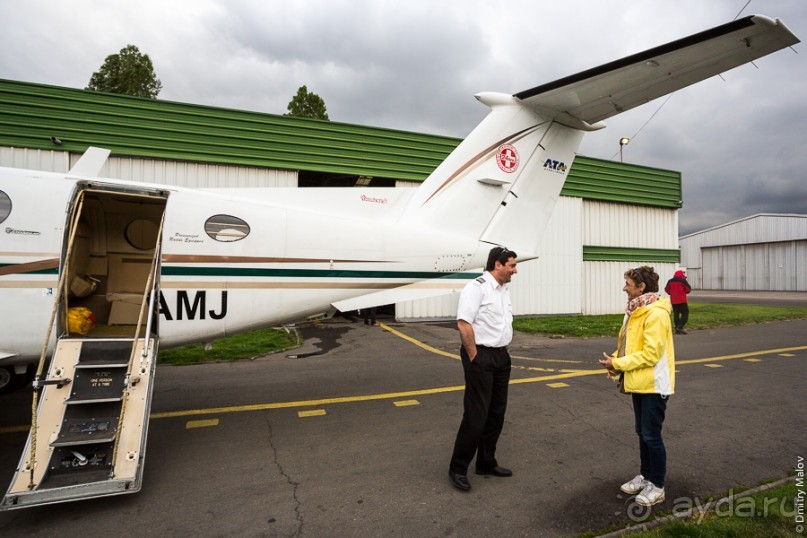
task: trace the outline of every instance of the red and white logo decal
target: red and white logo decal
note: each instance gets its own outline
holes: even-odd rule
[[[518,153],[515,147],[511,145],[506,144],[499,147],[498,153],[496,157],[497,164],[501,170],[507,173],[512,173],[517,170],[519,163],[519,158]]]

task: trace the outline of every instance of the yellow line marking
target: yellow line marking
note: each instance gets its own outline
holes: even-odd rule
[[[421,403],[417,400],[404,400],[400,401],[396,401],[392,403],[397,407],[399,407],[412,406],[418,405]]]
[[[186,424],[186,429],[187,429],[216,426],[219,424],[219,419],[210,419],[206,420],[202,420],[188,421]]]
[[[323,406],[333,404],[385,400],[463,391],[465,385],[459,385],[392,393],[364,395],[300,401],[268,403],[251,405],[153,413],[149,418],[158,419],[241,412],[259,411],[299,407]],[[564,373],[527,378],[510,379],[510,385],[560,380],[593,375],[607,376],[606,372],[600,368],[593,370],[581,370]],[[806,350],[807,346],[757,351],[748,353],[682,361],[676,361],[676,365],[710,362],[765,355],[778,354],[784,352]],[[13,426],[0,429],[0,433],[9,433],[29,430],[30,426]],[[320,410],[320,414],[325,414],[324,410]]]
[[[722,356],[700,359],[696,359],[681,361],[676,360],[676,365],[701,363],[706,362],[710,362],[740,358],[752,357],[756,355],[762,355],[779,354],[790,351],[798,351],[807,349],[807,346],[797,346],[799,347],[784,348],[768,350],[764,350],[746,353]]]
[[[778,355],[785,357],[792,357],[796,356],[795,354],[785,353],[781,353]]]
[[[449,357],[456,360],[461,360],[459,355],[443,351],[433,347],[403,333],[394,329],[383,323],[379,322],[380,327],[396,336],[405,340],[423,349],[436,354]],[[546,362],[570,363],[579,364],[585,361],[555,359],[533,358],[513,355],[511,355],[511,358],[533,361]]]
[[[303,418],[308,417],[319,416],[323,416],[327,414],[324,409],[315,409],[317,410],[301,411],[298,412],[298,417]]]
[[[583,361],[573,360],[555,359],[539,358],[535,358],[513,355],[511,355],[511,359],[512,358],[523,360],[542,362],[568,363],[579,364],[585,363]]]
[[[456,360],[460,360],[460,355],[449,353],[430,346],[404,334],[394,329],[383,323],[379,322],[379,326],[383,329],[419,347],[432,353],[452,358]]]
[[[712,368],[720,368],[724,366],[721,364],[705,364],[704,366]]]
[[[761,359],[753,358],[747,358],[749,359],[744,359],[745,362],[753,362],[751,363],[761,362]]]
[[[555,383],[551,383],[547,384],[547,386],[553,388],[559,388],[566,387],[570,386],[566,383],[561,382],[557,382]]]

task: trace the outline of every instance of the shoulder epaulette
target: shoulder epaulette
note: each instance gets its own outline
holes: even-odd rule
[[[485,281],[484,277],[480,276],[475,279],[475,281],[481,284],[484,284],[485,282]]]

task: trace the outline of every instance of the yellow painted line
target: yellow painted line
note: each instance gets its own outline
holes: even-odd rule
[[[443,351],[433,347],[403,333],[394,329],[383,323],[379,322],[380,327],[396,336],[405,340],[423,349],[436,354],[449,357],[457,360],[461,360],[459,355]],[[570,360],[554,359],[534,358],[512,355],[511,358],[534,361],[547,362],[570,363],[579,364],[584,362],[582,361]]]
[[[778,355],[785,357],[792,357],[796,356],[795,354],[787,353],[781,353]]]
[[[460,355],[449,353],[430,346],[396,330],[383,323],[379,322],[379,326],[383,329],[419,347],[432,353],[452,358],[456,360],[460,360]]]
[[[753,362],[751,363],[761,362],[761,359],[753,358],[747,358],[749,359],[744,359],[745,362]]]
[[[709,363],[711,364],[705,364],[704,366],[712,368],[720,368],[724,366],[721,364],[713,364]]]
[[[585,361],[573,360],[555,359],[539,358],[525,357],[523,356],[511,355],[511,358],[530,361],[544,362],[563,363],[581,364]]]
[[[758,355],[764,355],[779,354],[791,351],[798,351],[807,349],[807,346],[797,346],[799,347],[784,348],[768,350],[764,350],[738,354],[699,359],[695,359],[682,361],[676,360],[676,365],[691,364],[735,359],[740,358],[752,357]]]
[[[412,406],[418,405],[421,403],[417,400],[404,400],[400,401],[396,401],[392,403],[397,407],[399,407]]]
[[[557,382],[555,383],[551,383],[547,384],[547,386],[553,388],[559,388],[566,387],[570,386],[566,383],[561,382]]]
[[[318,416],[322,416],[326,415],[326,411],[323,409],[315,409],[317,410],[302,411],[298,412],[298,417],[302,418],[309,417]]]
[[[188,421],[186,424],[186,429],[198,428],[207,427],[217,426],[219,423],[219,419],[210,419],[206,420],[202,420]]]
[[[391,399],[404,399],[420,396],[463,391],[465,385],[460,385],[391,393],[363,395],[311,400],[257,404],[250,405],[166,412],[152,414],[150,419],[172,418],[205,415],[257,411],[301,407],[321,406],[344,403],[350,403]],[[594,375],[608,376],[602,368],[592,370],[580,370],[556,374],[510,380],[510,385],[551,381]],[[682,361],[676,361],[676,365],[702,363],[765,355],[778,354],[784,352],[806,350],[807,346],[798,347],[755,351],[756,352]],[[0,429],[0,433],[9,433],[29,430],[29,426],[13,426]],[[320,414],[325,414],[324,410],[320,410]]]

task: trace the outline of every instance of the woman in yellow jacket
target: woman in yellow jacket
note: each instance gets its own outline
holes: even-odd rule
[[[659,276],[652,267],[642,266],[624,273],[628,305],[620,333],[617,352],[612,355],[603,353],[604,358],[599,361],[612,375],[620,375],[620,390],[632,395],[635,418],[635,427],[640,443],[640,474],[620,487],[625,494],[638,494],[635,501],[642,506],[651,506],[665,500],[664,485],[666,473],[666,451],[661,432],[669,397],[674,393],[675,375],[675,358],[670,317],[671,306],[669,299],[660,299],[658,286]]]

